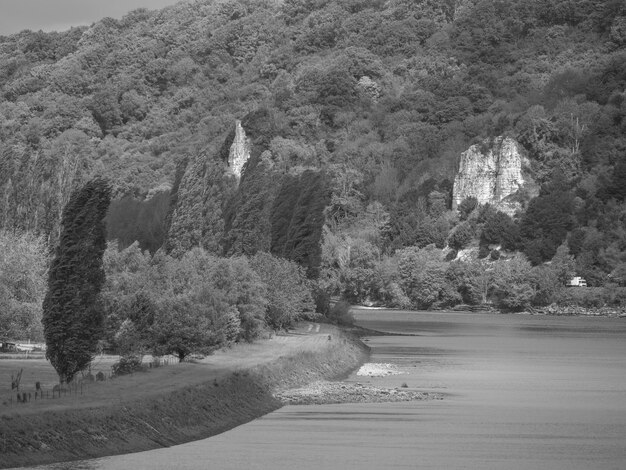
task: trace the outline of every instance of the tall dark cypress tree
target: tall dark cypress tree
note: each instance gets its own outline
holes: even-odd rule
[[[312,278],[318,278],[321,259],[321,242],[322,228],[325,220],[324,210],[330,201],[330,192],[325,173],[308,170],[297,177],[290,177],[285,180],[274,202],[271,215],[271,254],[295,261],[307,269],[307,275]]]
[[[49,271],[48,290],[43,305],[43,320],[44,332],[47,348],[46,355],[57,372],[61,382],[70,382],[76,374],[88,366],[96,352],[97,342],[103,326],[103,314],[99,300],[99,294],[105,281],[105,275],[103,265],[103,254],[106,248],[106,233],[104,220],[110,203],[111,189],[106,180],[95,178],[73,192],[63,212],[60,241]]]

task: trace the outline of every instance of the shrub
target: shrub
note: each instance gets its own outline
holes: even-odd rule
[[[556,301],[560,306],[578,306],[586,308],[598,308],[609,305],[613,305],[618,306],[626,304],[626,289],[622,289],[595,287],[588,287],[586,288],[567,288],[562,290]]]
[[[267,295],[268,301],[265,314],[265,322],[275,330],[289,328],[294,322],[311,315],[315,307],[312,299],[309,282],[303,269],[294,262],[276,257],[266,253],[260,252],[249,260],[250,265],[267,287]]]
[[[350,311],[350,304],[344,300],[340,300],[332,306],[328,314],[328,319],[332,322],[338,324],[338,325],[349,326],[353,325],[355,321],[354,317]]]
[[[468,197],[459,204],[457,208],[459,212],[460,220],[464,221],[468,218],[471,213],[475,210],[478,205],[478,200],[474,197]]]
[[[112,365],[113,376],[119,376],[131,374],[131,373],[143,370],[142,362],[140,357],[135,355],[130,355],[126,356],[121,356],[119,361]]]
[[[316,286],[313,291],[313,297],[315,305],[315,309],[316,313],[326,316],[328,316],[331,308],[330,302],[331,296],[327,291],[320,287]]]
[[[479,259],[483,259],[490,255],[490,250],[488,246],[486,245],[482,245],[482,243],[479,247],[478,256]]]
[[[613,288],[604,288],[605,293],[605,297],[607,298],[609,305],[617,307],[626,307],[626,287],[617,287]]]
[[[493,262],[493,278],[494,282],[493,297],[497,306],[502,309],[516,311],[523,310],[529,306],[536,293],[531,281],[531,265],[523,255],[517,255],[509,260],[500,260]]]
[[[463,222],[456,227],[451,233],[448,238],[448,245],[452,248],[456,250],[460,250],[466,247],[472,240],[474,236],[474,229],[471,224],[467,222]]]
[[[498,244],[502,245],[504,249],[510,250],[514,250],[517,246],[519,235],[519,230],[517,226],[508,215],[500,211],[486,210],[484,215],[485,220],[481,236],[481,244]]]
[[[450,295],[451,291],[445,275],[447,266],[440,251],[434,248],[417,249],[415,246],[398,251],[398,257],[399,261],[398,268],[401,286],[415,308],[422,309],[427,309],[433,306],[449,305],[453,300]]]

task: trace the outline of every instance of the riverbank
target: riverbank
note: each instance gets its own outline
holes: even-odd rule
[[[282,406],[281,401],[274,397],[274,392],[318,381],[346,376],[366,359],[369,349],[355,338],[324,324],[317,333],[299,332],[220,352],[196,364],[182,364],[113,380],[96,389],[94,393],[78,398],[62,398],[40,402],[26,406],[0,409],[0,469],[121,454],[170,446],[215,435],[257,418]]]
[[[454,312],[463,313],[467,312],[483,314],[519,314],[538,315],[561,316],[582,316],[597,317],[620,318],[626,318],[626,306],[618,307],[587,307],[575,305],[570,305],[562,306],[553,304],[543,307],[535,307],[529,308],[520,312],[504,311],[489,305],[467,305],[463,304],[447,309],[432,309],[427,311],[434,313],[441,312]],[[352,307],[353,309],[391,311],[408,311],[405,309],[389,307],[378,307],[374,308],[370,307],[357,305]],[[372,336],[385,335],[385,333],[375,332],[372,334],[365,333],[361,336]],[[357,330],[355,334],[360,334]],[[367,332],[367,329],[362,329]]]
[[[317,381],[300,388],[287,390],[277,393],[276,397],[285,404],[292,405],[315,405],[361,403],[388,403],[425,400],[438,400],[443,399],[443,394],[424,392],[399,388],[383,388],[361,383]]]
[[[545,307],[533,310],[531,313],[536,314],[559,316],[600,316],[614,318],[622,318],[626,317],[626,308],[606,307],[594,307],[594,308],[578,306],[566,306],[550,305]]]

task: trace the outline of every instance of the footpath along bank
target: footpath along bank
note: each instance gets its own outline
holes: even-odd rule
[[[347,375],[366,360],[370,351],[362,342],[329,325],[323,325],[320,330],[303,328],[294,333],[221,351],[197,363],[185,363],[118,378],[94,388],[92,392],[82,397],[43,401],[26,407],[0,408],[0,468],[5,468],[90,458],[140,451],[179,444],[212,436],[257,418],[281,407],[282,403],[274,396],[274,392],[322,380],[337,379]]]

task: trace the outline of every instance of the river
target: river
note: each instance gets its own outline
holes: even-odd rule
[[[397,388],[406,383],[409,388],[444,393],[442,400],[378,404],[288,406],[254,421],[212,438],[165,449],[37,468],[73,470],[170,469],[270,469],[274,470],[367,469],[626,469],[626,319],[429,312],[409,312],[356,309],[355,314],[359,325],[377,330],[416,335],[412,336],[376,336],[365,339],[372,350],[371,362],[395,364],[403,374],[380,378],[348,377],[350,381]]]

